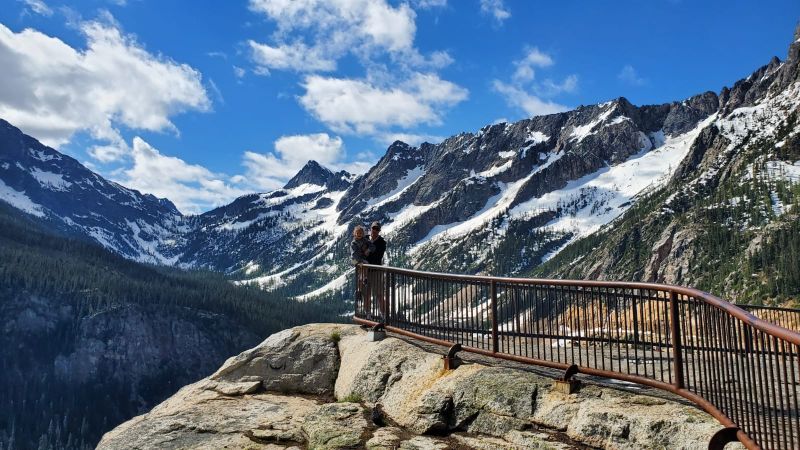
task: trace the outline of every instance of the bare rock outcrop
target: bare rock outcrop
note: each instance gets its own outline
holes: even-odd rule
[[[570,396],[552,390],[553,379],[530,372],[466,362],[454,370],[444,372],[441,357],[396,337],[368,343],[365,332],[352,325],[317,324],[294,328],[273,335],[257,347],[229,360],[212,376],[184,388],[150,412],[126,422],[105,435],[98,449],[229,448],[275,449],[303,448],[436,449],[459,448],[501,449],[572,449],[582,445],[606,449],[664,448],[685,449],[705,448],[711,435],[721,426],[704,412],[684,404],[590,384]],[[378,410],[381,421],[374,420]]]

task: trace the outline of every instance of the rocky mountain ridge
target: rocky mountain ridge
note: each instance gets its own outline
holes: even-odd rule
[[[418,148],[396,141],[370,170],[358,177],[343,172],[335,173],[311,161],[282,190],[240,197],[232,203],[197,216],[182,216],[166,203],[107,182],[79,199],[84,208],[55,207],[55,199],[89,191],[87,185],[98,176],[28,138],[6,124],[0,145],[0,175],[2,199],[69,232],[84,235],[121,254],[142,261],[225,272],[240,282],[266,287],[287,286],[305,297],[343,288],[352,272],[346,250],[353,225],[378,220],[384,224],[383,233],[390,242],[389,261],[395,264],[461,273],[528,274],[572,244],[594,233],[626,213],[642,199],[673,185],[704,158],[705,141],[728,139],[728,154],[742,151],[743,136],[736,137],[747,118],[769,111],[772,126],[752,133],[768,133],[797,110],[798,44],[796,36],[785,62],[775,59],[720,93],[706,92],[679,102],[657,105],[636,106],[622,98],[561,113],[487,126],[475,133],[461,133],[437,144],[423,143]],[[102,198],[131,198],[111,208]],[[69,161],[71,176],[58,171],[60,160]],[[682,279],[664,275],[659,281],[674,282]],[[777,160],[794,170],[794,161]],[[591,271],[573,271],[587,277]]]
[[[800,90],[800,28],[784,62],[775,59],[746,79],[721,92],[719,116],[702,131],[668,183],[654,191],[627,214],[596,235],[588,237],[535,271],[536,275],[601,279],[619,278],[697,286],[740,302],[766,302],[797,306],[800,289],[800,276],[791,261],[798,258],[800,231],[797,226],[800,201],[800,128],[797,121]]]

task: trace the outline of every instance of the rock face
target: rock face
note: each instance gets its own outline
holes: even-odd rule
[[[273,335],[255,348],[229,360],[213,376],[186,387],[148,413],[120,425],[103,437],[98,449],[235,448],[269,449],[302,448],[437,449],[460,448],[501,449],[572,449],[581,445],[607,449],[668,448],[675,449],[701,449],[721,426],[712,417],[690,406],[644,395],[590,385],[569,396],[552,390],[552,379],[519,370],[466,363],[451,371],[444,371],[440,355],[431,354],[407,342],[393,338],[367,343],[365,331],[350,325],[315,324],[292,329]],[[377,427],[371,418],[377,410],[391,426]],[[295,393],[315,394],[298,398]],[[331,403],[333,394],[341,403]]]

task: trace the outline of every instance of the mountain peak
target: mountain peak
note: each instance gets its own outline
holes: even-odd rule
[[[312,184],[326,187],[333,190],[340,190],[346,188],[349,184],[350,174],[344,170],[336,173],[313,160],[309,160],[303,168],[291,179],[287,183],[283,189],[291,189],[304,184]]]

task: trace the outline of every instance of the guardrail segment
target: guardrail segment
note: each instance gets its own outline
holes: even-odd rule
[[[360,265],[356,272],[355,322],[370,324],[384,323],[387,330],[443,345],[460,344],[464,351],[565,370],[574,365],[582,373],[648,385],[684,396],[715,417],[725,428],[711,444],[719,445],[736,438],[748,448],[800,449],[800,334],[789,329],[800,326],[800,311],[780,308],[747,306],[748,311],[707,293],[689,288],[648,283],[505,278],[434,273],[382,266]]]

